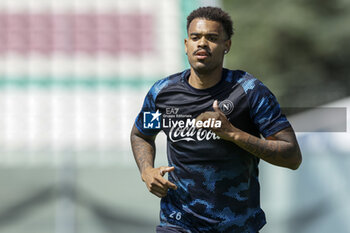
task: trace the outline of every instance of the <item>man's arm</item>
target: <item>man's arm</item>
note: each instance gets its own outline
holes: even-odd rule
[[[219,109],[217,101],[214,101],[213,107],[215,112],[205,112],[198,116],[196,120],[200,120],[203,121],[210,118],[214,118],[222,122],[221,128],[212,128],[210,129],[223,139],[233,142],[245,150],[269,163],[279,166],[286,167],[294,170],[298,168],[302,160],[300,149],[293,130],[291,127],[282,130],[266,138],[267,140],[256,137],[245,132],[233,126]]]
[[[254,136],[242,131],[238,130],[234,133],[232,133],[232,141],[242,148],[246,150],[252,154],[270,163],[275,165],[289,168],[295,170],[298,168],[301,163],[302,157],[293,129],[290,127],[280,131],[273,135],[266,138],[267,140],[260,138]]]
[[[159,197],[163,197],[166,196],[168,188],[177,189],[176,185],[167,180],[163,177],[166,172],[170,172],[174,170],[174,167],[167,167],[163,166],[158,168],[154,168],[155,150],[155,136],[147,136],[143,134],[139,131],[135,125],[134,125],[132,129],[130,137],[133,154],[141,175],[142,180],[145,182],[147,187],[150,192]]]

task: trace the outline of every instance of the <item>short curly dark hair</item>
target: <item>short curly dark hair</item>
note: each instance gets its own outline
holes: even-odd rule
[[[226,34],[229,40],[231,38],[234,33],[233,30],[233,22],[231,18],[228,13],[227,13],[220,8],[216,7],[200,7],[189,14],[187,18],[187,31],[188,31],[190,23],[196,18],[202,18],[210,20],[219,22],[221,23]]]

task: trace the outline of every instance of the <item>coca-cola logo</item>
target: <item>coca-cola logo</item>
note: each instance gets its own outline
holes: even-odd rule
[[[220,137],[215,134],[215,133],[208,129],[204,128],[202,128],[198,129],[194,126],[190,127],[186,127],[182,128],[178,127],[173,127],[170,129],[168,137],[172,142],[187,141],[187,142],[192,141],[201,141],[208,140],[206,141],[220,139]]]
[[[164,118],[163,121],[163,128],[170,128],[168,136],[172,142],[187,141],[187,142],[192,141],[215,140],[216,140],[221,138],[208,128],[217,127],[221,127],[221,121],[217,120],[213,118],[208,119],[205,121],[197,121],[194,119],[178,120],[168,119]]]
[[[167,114],[163,114],[162,128],[164,131],[165,129],[171,142],[187,141],[188,142],[193,141],[216,140],[221,138],[214,133],[210,128],[220,128],[222,122],[214,118],[210,118],[204,121],[197,121],[190,115],[173,114],[169,115]],[[173,113],[173,109],[170,109],[169,112]]]

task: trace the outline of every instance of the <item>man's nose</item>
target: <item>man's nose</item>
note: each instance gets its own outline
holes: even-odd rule
[[[198,42],[198,47],[207,47],[208,46],[208,42],[204,36],[203,37],[202,36]]]

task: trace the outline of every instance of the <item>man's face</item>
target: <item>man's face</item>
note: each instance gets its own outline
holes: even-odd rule
[[[225,50],[228,52],[229,48],[230,50],[231,41],[227,39],[227,37],[222,26],[220,22],[208,20],[203,18],[196,18],[189,24],[188,34],[188,38],[185,39],[185,50],[187,54],[189,62],[192,68],[197,72],[201,74],[209,73],[215,69],[219,66],[222,67]]]

